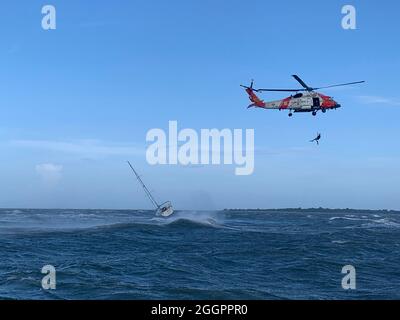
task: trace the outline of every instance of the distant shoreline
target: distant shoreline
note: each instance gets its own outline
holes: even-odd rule
[[[355,209],[347,208],[343,209],[343,208],[338,209],[326,208],[291,208],[269,209],[259,209],[261,208],[253,209],[248,208],[246,209],[241,209],[238,208],[234,209],[225,209],[222,211],[237,212],[245,211],[260,212],[266,212],[264,211],[273,212],[308,212],[313,213],[320,212],[318,213],[324,212],[328,213],[332,212],[355,213],[400,213],[400,210],[378,209]]]
[[[334,213],[332,212],[341,213],[339,212],[346,213],[396,213],[400,214],[400,210],[382,209],[365,209],[339,208],[335,209],[329,208],[266,208],[226,208],[224,209],[217,209],[211,210],[203,209],[199,210],[189,209],[177,209],[176,212],[183,212],[187,211],[194,212],[207,212],[211,211],[228,212],[241,212],[245,211],[256,212],[288,212],[321,213]],[[105,208],[101,209],[97,208],[0,208],[0,211],[10,210],[8,211],[17,210],[46,210],[50,211],[57,210],[66,210],[77,211],[81,210],[88,211],[155,211],[152,209],[143,209],[123,208],[115,209]]]

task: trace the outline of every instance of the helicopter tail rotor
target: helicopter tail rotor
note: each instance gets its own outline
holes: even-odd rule
[[[254,79],[252,79],[251,82],[250,86],[240,85],[242,87],[246,89],[246,90],[250,90],[253,91],[258,92],[258,89],[255,89],[254,86]]]

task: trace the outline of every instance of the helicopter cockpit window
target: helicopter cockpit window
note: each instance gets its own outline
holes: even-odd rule
[[[296,93],[298,94],[294,95],[294,98],[299,98],[303,97],[303,94],[301,93]]]

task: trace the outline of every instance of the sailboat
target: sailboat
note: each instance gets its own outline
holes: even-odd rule
[[[128,162],[128,163],[140,184],[143,188],[147,196],[155,207],[157,216],[167,217],[171,216],[174,212],[173,207],[170,201],[165,202],[161,204],[158,204],[138,174],[129,161]]]

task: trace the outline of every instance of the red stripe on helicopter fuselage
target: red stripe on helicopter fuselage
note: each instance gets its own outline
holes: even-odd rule
[[[280,107],[281,111],[283,109],[287,109],[289,106],[290,102],[292,98],[290,97],[287,98],[282,100],[281,105],[280,103]]]

